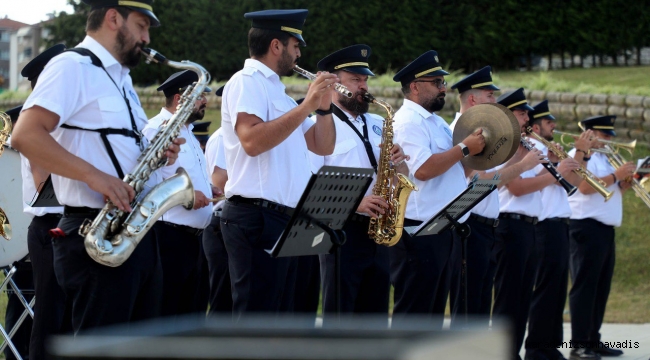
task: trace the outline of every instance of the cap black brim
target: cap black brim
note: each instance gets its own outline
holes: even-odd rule
[[[306,43],[301,34],[299,34],[288,32],[289,34],[293,36],[299,40],[301,46],[305,47],[307,46]]]
[[[133,10],[141,13],[149,17],[150,21],[150,26],[153,27],[158,27],[161,25],[159,20],[151,10],[146,9],[134,7],[127,7]]]
[[[369,68],[365,67],[347,67],[342,70],[357,74],[372,76],[376,76],[375,75]]]
[[[511,110],[519,109],[521,110],[534,111],[535,109],[526,103],[524,104],[518,105],[512,108]]]

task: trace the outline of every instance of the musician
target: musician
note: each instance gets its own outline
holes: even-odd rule
[[[498,224],[499,206],[498,192],[494,191],[472,209],[467,223],[472,229],[467,241],[467,314],[485,317],[485,326],[489,325],[493,293],[492,293],[495,264],[491,255],[495,240],[495,231]],[[496,103],[494,92],[500,90],[494,83],[491,74],[491,67],[487,66],[462,79],[450,87],[459,91],[460,109],[450,127],[453,132],[460,116],[475,105],[490,103]],[[471,179],[477,173],[481,179],[492,179],[498,173],[500,182],[498,186],[502,187],[523,172],[531,169],[540,163],[542,156],[539,152],[529,152],[523,157],[513,157],[500,170],[493,169],[486,171],[472,171],[467,178]],[[460,294],[460,283],[456,283],[455,290],[451,292],[452,320],[452,327],[458,324],[458,315],[463,313],[461,297],[454,294]]]
[[[496,240],[493,252],[496,262],[496,268],[494,284],[495,294],[493,316],[506,318],[512,322],[515,337],[511,355],[515,360],[523,343],[537,265],[537,258],[535,254],[535,227],[539,220],[542,206],[540,190],[556,182],[555,177],[548,172],[541,173],[535,168],[522,173],[499,190],[500,215],[496,233]],[[523,133],[528,122],[528,112],[534,110],[528,103],[522,88],[503,94],[496,101],[511,110],[517,119]],[[557,170],[563,175],[577,167],[577,163],[564,160]],[[520,146],[518,152],[522,153],[527,151]]]
[[[163,291],[161,313],[162,317],[188,313],[200,310],[195,300],[200,288],[199,260],[202,255],[201,242],[203,229],[209,224],[211,213],[208,197],[212,195],[212,189],[206,170],[207,162],[199,143],[192,133],[193,122],[204,117],[207,101],[204,94],[195,102],[193,111],[180,131],[180,137],[186,138],[186,143],[182,145],[178,159],[174,165],[161,168],[157,172],[164,180],[176,174],[177,169],[181,167],[188,173],[194,188],[194,200],[193,209],[187,210],[181,205],[172,208],[160,217],[154,229],[156,233],[163,272]],[[175,113],[183,93],[187,87],[198,80],[198,76],[194,71],[184,70],[173,74],[156,89],[163,92],[166,100],[165,105],[157,116],[153,117],[143,129],[143,134],[151,141],[159,130]],[[206,95],[212,91],[207,85],[203,91]],[[207,298],[202,312],[207,306]]]
[[[51,238],[48,232],[51,228],[56,228],[63,212],[63,207],[33,207],[29,206],[35,199],[35,194],[41,190],[49,174],[36,167],[32,167],[29,161],[21,153],[21,172],[23,179],[23,207],[25,212],[34,216],[28,228],[27,240],[31,265],[24,270],[29,270],[30,284],[33,277],[33,287],[38,296],[38,300],[33,307],[34,313],[34,322],[31,328],[31,340],[28,341],[30,358],[40,359],[45,357],[45,340],[49,335],[66,332],[71,329],[70,308],[71,301],[67,300],[63,291],[56,282],[53,264],[53,252]],[[32,60],[22,69],[21,74],[31,82],[32,88],[36,85],[39,76],[50,59],[66,50],[64,45],[58,44],[44,51]],[[16,120],[23,106],[16,108],[15,114]],[[16,346],[18,337],[14,335],[13,339]],[[7,309],[7,315],[11,312],[9,302]],[[18,317],[24,308],[20,306]],[[13,278],[17,281],[18,272]]]
[[[567,292],[569,259],[569,218],[571,214],[567,193],[562,187],[552,184],[541,189],[542,209],[539,222],[536,226],[536,246],[534,253],[539,262],[529,314],[528,336],[526,340],[526,359],[564,359],[558,349],[563,343],[563,315]],[[533,111],[529,112],[529,124],[533,132],[549,142],[553,142],[553,131],[556,126],[556,120],[549,110],[548,101],[544,100],[533,107]],[[589,131],[582,134],[575,144],[576,148],[585,149],[592,148],[589,138],[594,135]],[[530,136],[530,141],[544,153],[548,153],[550,161],[556,161],[555,155],[541,142]],[[583,180],[573,172],[566,175],[565,179],[576,186]],[[541,165],[535,170],[545,173]],[[575,160],[583,161],[579,153]]]
[[[272,248],[286,225],[311,175],[308,149],[320,155],[332,154],[336,138],[331,113],[331,85],[339,81],[335,74],[320,73],[310,86],[304,102],[298,106],[286,93],[279,77],[291,74],[300,54],[300,45],[305,46],[302,30],[308,10],[265,10],[245,14],[245,18],[252,20],[252,27],[248,35],[250,59],[245,60],[244,68],[230,78],[224,89],[222,107],[222,125],[228,177],[225,187],[227,199],[222,212],[221,227],[229,259],[233,296],[233,315],[237,320],[246,312],[279,312],[283,296],[294,296],[285,291],[286,277],[291,260],[287,258],[271,258],[266,251]],[[308,119],[308,115],[318,109],[315,121]]]
[[[148,27],[160,25],[151,8],[151,1],[130,1],[128,6],[120,6],[117,1],[85,0],[91,7],[87,23],[86,37],[77,47],[90,51],[84,55],[71,51],[55,57],[46,65],[33,92],[27,99],[13,135],[15,148],[28,158],[31,164],[52,173],[53,184],[59,201],[64,205],[64,215],[58,225],[53,240],[54,269],[57,281],[68,297],[72,299],[72,323],[74,331],[157,316],[159,310],[161,275],[158,252],[153,233],[147,233],[126,262],[118,267],[101,265],[89,257],[84,247],[84,238],[77,233],[84,219],[94,219],[108,199],[122,211],[131,211],[130,203],[134,196],[134,189],[121,180],[121,175],[134,167],[146,143],[137,136],[146,123],[146,117],[128,74],[130,69],[138,64],[140,48],[149,42]],[[176,159],[182,139],[177,139],[165,152],[172,164]],[[108,129],[101,134],[96,130],[109,128],[121,130],[117,134]],[[58,129],[55,139],[49,134]]]
[[[403,106],[395,113],[394,142],[400,144],[410,157],[406,162],[415,179],[415,183],[420,190],[411,193],[407,203],[404,226],[413,226],[429,219],[466,188],[465,170],[460,162],[463,157],[476,154],[483,150],[486,141],[480,131],[470,135],[455,147],[452,142],[452,134],[446,122],[434,112],[442,109],[446,92],[446,83],[444,76],[450,74],[443,70],[436,51],[430,49],[397,73],[392,80],[401,83],[405,98]],[[461,279],[452,279],[452,275],[460,268],[460,240],[453,230],[446,230],[436,235],[412,237],[405,232],[397,244],[389,248],[391,278],[394,288],[393,326],[398,325],[409,315],[419,314],[429,317],[435,326],[442,327],[445,308],[451,285]],[[467,215],[461,221],[467,220]]]
[[[318,69],[336,74],[343,85],[353,93],[351,99],[340,93],[333,94],[333,113],[336,132],[336,144],[333,154],[323,157],[323,165],[377,169],[382,137],[383,120],[381,116],[368,113],[369,103],[363,100],[362,96],[368,92],[368,78],[374,75],[369,68],[368,60],[371,54],[371,49],[368,45],[358,44],[341,49],[318,61]],[[390,285],[388,250],[386,246],[378,244],[368,236],[370,216],[376,218],[388,208],[386,201],[380,196],[372,194],[373,181],[356,211],[346,223],[343,229],[346,234],[346,242],[341,248],[341,289],[340,293],[341,313],[375,313],[387,316],[388,312]],[[335,255],[319,255],[323,282],[323,304],[324,322],[336,315]],[[398,171],[408,175],[408,169],[404,161],[407,158],[399,145],[394,144],[391,150],[391,161],[398,166]]]
[[[209,300],[209,314],[232,314],[232,298],[228,256],[222,235],[220,222],[224,201],[219,201],[213,205],[213,214],[210,223],[204,231],[202,240],[208,264],[210,289]],[[212,185],[223,191],[228,177],[226,166],[225,150],[223,144],[223,131],[220,127],[207,140],[205,153]],[[222,96],[224,86],[215,91],[216,96]]]
[[[571,352],[571,359],[596,359],[600,356],[619,356],[623,354],[621,350],[600,346],[601,337],[599,331],[603,321],[615,263],[615,228],[622,224],[622,194],[632,185],[627,179],[634,174],[635,168],[634,163],[627,163],[615,170],[609,162],[607,155],[599,152],[593,152],[577,145],[569,154],[574,155],[578,153],[587,163],[587,169],[606,183],[607,189],[614,192],[613,196],[607,201],[590,186],[584,182],[579,187],[577,193],[568,198],[571,211],[569,230],[570,248],[570,270],[572,287],[569,294],[569,302],[571,315],[572,341],[574,348]],[[614,123],[616,116],[602,115],[588,118],[581,121],[584,129],[593,131],[597,139],[608,140],[615,136]],[[603,143],[597,142],[597,146],[602,148]]]

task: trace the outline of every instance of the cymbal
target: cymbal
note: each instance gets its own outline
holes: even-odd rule
[[[456,124],[453,135],[453,144],[456,145],[480,128],[482,128],[485,139],[485,147],[483,151],[477,155],[465,157],[460,161],[463,165],[475,170],[485,170],[493,168],[509,160],[516,152],[520,142],[521,136],[521,130],[518,121],[512,112],[505,107],[499,104],[480,104],[472,107],[461,115]]]

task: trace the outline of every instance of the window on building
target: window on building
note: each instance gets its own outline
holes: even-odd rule
[[[9,60],[10,54],[9,55],[9,50],[0,50],[0,60]]]
[[[10,33],[7,31],[0,31],[0,42],[9,42],[10,40]]]

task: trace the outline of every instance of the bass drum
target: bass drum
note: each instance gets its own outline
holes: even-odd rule
[[[28,254],[27,237],[28,226],[31,222],[33,215],[23,213],[21,159],[19,153],[14,149],[8,146],[4,145],[4,151],[0,159],[0,207],[7,217],[6,222],[11,226],[11,231],[10,240],[0,235],[0,267],[10,266],[14,262],[22,259]]]

